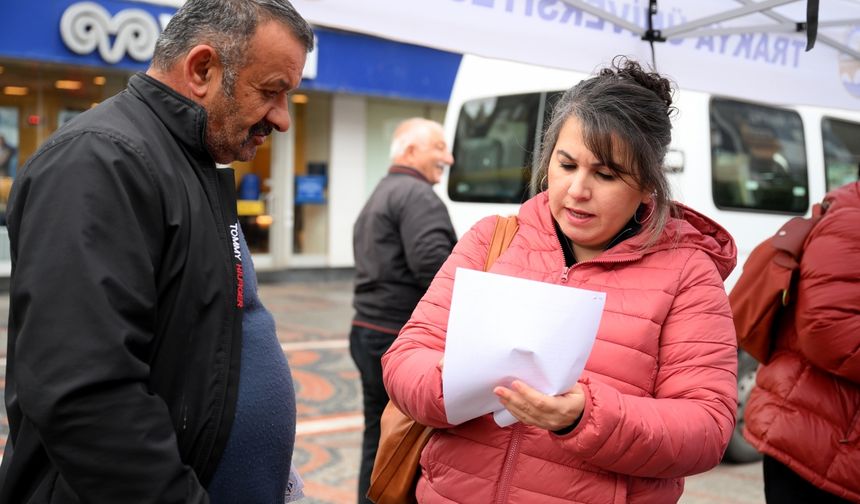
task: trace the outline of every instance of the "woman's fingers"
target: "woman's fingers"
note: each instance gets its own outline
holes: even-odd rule
[[[581,386],[577,384],[564,394],[557,396],[546,395],[516,379],[510,388],[500,386],[493,389],[502,404],[510,413],[522,423],[553,431],[560,430],[570,426],[581,416],[584,407],[585,399]]]

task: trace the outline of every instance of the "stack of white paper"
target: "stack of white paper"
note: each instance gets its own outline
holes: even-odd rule
[[[567,391],[575,384],[582,372],[596,336],[605,301],[605,293],[586,290],[459,268],[456,272],[448,325],[443,371],[443,397],[449,424],[459,424],[493,411],[496,423],[503,427],[516,423],[515,418],[502,407],[493,390],[498,385],[509,387],[515,378],[548,395],[556,395]]]

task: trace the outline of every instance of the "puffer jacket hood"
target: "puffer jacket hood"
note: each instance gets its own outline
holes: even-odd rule
[[[705,252],[713,261],[722,279],[726,279],[736,266],[737,256],[737,249],[734,241],[728,232],[721,226],[711,219],[696,211],[679,203],[675,203],[679,213],[678,218],[671,220],[667,227],[670,232],[669,236],[664,235],[662,243],[664,247],[674,245],[671,232],[676,231],[680,234],[677,246],[682,247],[691,247]]]

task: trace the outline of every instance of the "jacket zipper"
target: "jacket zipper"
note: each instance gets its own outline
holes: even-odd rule
[[[566,284],[568,280],[568,276],[570,271],[573,266],[573,265],[566,267],[562,270],[561,281],[562,284]]]
[[[562,284],[566,284],[568,280],[568,275],[570,270],[574,265],[566,266],[565,261],[565,257],[563,245],[557,233],[554,233],[557,241],[559,245],[559,250],[561,253],[561,261],[563,265],[562,272],[560,280]]]
[[[570,266],[566,266],[565,263],[563,247],[560,240],[556,234],[556,240],[559,245],[559,250],[561,253],[561,261],[563,265],[561,273],[560,282],[562,284],[567,284],[569,278],[569,274],[572,269],[582,264],[599,263],[617,263],[632,262],[642,258],[641,254],[634,257],[611,258],[613,257],[594,259],[582,262],[577,262]]]
[[[237,301],[237,288],[238,282],[235,269],[236,263],[233,257],[231,238],[227,228],[227,215],[224,207],[231,202],[224,202],[221,179],[217,170],[204,169],[205,186],[209,186],[207,192],[211,191],[214,205],[213,216],[216,221],[219,237],[228,249],[230,268],[229,274],[231,294],[228,298],[230,302],[230,309],[235,313],[230,318],[234,329],[228,329],[230,332],[228,345],[235,351],[241,352],[241,342],[237,348],[233,341],[236,336],[236,327],[237,319],[236,310],[242,310],[236,307]],[[230,373],[231,364],[239,365],[238,356],[231,357],[220,372],[219,381],[223,381],[225,399],[214,414],[215,426],[201,436],[203,445],[208,447],[207,452],[200,455],[200,464],[202,468],[198,475],[203,480],[208,481],[213,476],[216,466],[217,460],[213,460],[213,452],[220,443],[222,455],[226,445],[226,440],[222,439],[224,435],[229,435],[229,430],[225,426],[225,421],[232,423],[232,417],[235,413],[235,403],[238,399],[238,394],[234,399],[233,404],[228,406],[226,396],[230,383],[227,377]],[[225,413],[225,409],[229,412],[232,408],[232,413]],[[235,363],[231,362],[236,359]]]
[[[512,435],[502,472],[502,477],[500,480],[495,502],[498,504],[505,504],[507,501],[511,481],[516,459],[519,453],[519,446],[522,435],[523,426],[519,421],[512,427]]]

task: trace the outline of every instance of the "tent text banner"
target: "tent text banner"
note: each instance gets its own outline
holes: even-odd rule
[[[680,87],[779,104],[811,105],[849,109],[860,109],[860,4],[849,0],[830,0],[820,3],[818,37],[814,49],[806,53],[807,35],[803,29],[807,14],[807,2],[792,0],[696,0],[659,0],[652,24],[668,40],[654,43],[657,69],[675,80]],[[648,0],[361,0],[292,0],[299,11],[313,23],[456,52],[467,53],[589,73],[611,61],[614,55],[623,54],[651,64],[651,45],[641,37],[648,27]]]

